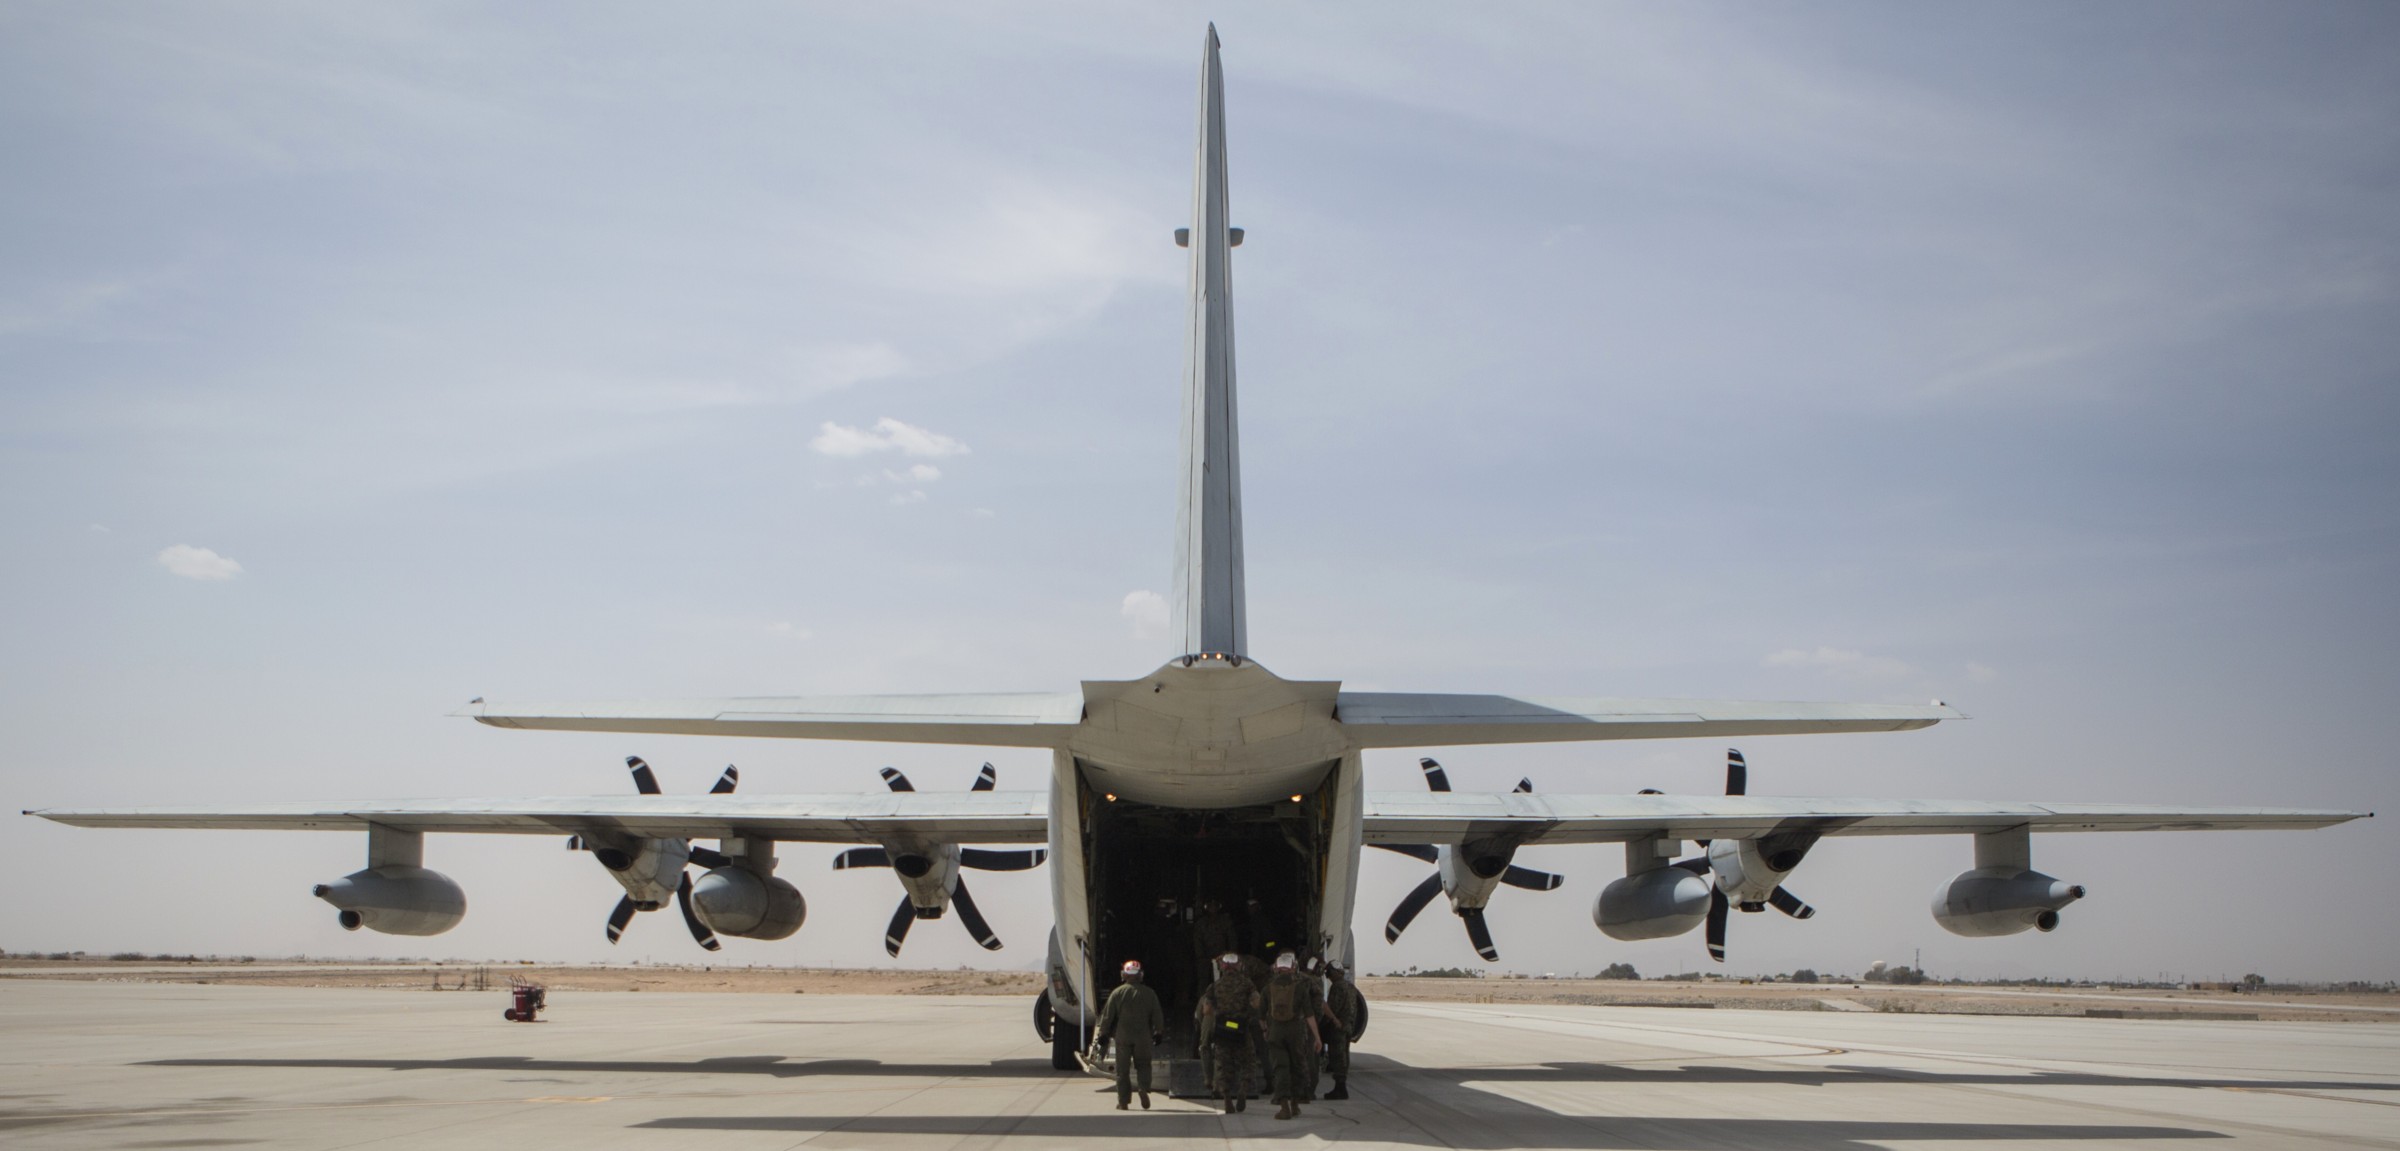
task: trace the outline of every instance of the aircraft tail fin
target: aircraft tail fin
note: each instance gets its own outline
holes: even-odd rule
[[[1222,77],[1213,23],[1205,39],[1200,81],[1199,127],[1191,226],[1178,231],[1178,242],[1191,250],[1191,263],[1177,553],[1173,609],[1185,654],[1238,659],[1246,654],[1246,623],[1229,254],[1241,232],[1229,227]]]

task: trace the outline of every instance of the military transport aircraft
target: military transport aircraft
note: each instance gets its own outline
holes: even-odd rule
[[[1230,266],[1244,233],[1230,226],[1219,44],[1212,26],[1203,43],[1192,216],[1175,240],[1191,252],[1172,659],[1144,674],[1055,693],[529,703],[474,700],[459,713],[501,728],[1049,748],[1053,765],[1043,790],[1001,791],[989,766],[967,793],[923,794],[888,768],[882,794],[737,795],[731,768],[705,796],[665,795],[645,762],[629,760],[638,794],[624,796],[282,803],[227,807],[29,812],[82,827],[364,830],[367,867],[316,889],[346,928],[429,936],[457,924],[466,907],[460,887],[422,864],[426,832],[562,835],[597,859],[626,891],[607,927],[612,940],[634,914],[675,900],[696,940],[714,950],[721,935],[772,941],[792,936],[806,917],[802,893],[775,869],[778,842],[853,844],[836,867],[889,867],[907,891],[885,939],[896,956],[911,924],[951,910],[985,948],[1001,943],[970,897],[961,869],[1025,869],[1048,861],[1055,919],[1035,1019],[1061,1069],[1074,1069],[1084,1030],[1125,956],[1143,956],[1170,1007],[1191,1002],[1200,985],[1203,926],[1241,907],[1254,934],[1347,961],[1362,849],[1371,845],[1416,856],[1435,868],[1387,920],[1392,939],[1439,893],[1487,961],[1498,957],[1482,911],[1498,886],[1552,889],[1558,878],[1511,863],[1525,845],[1622,843],[1628,867],[1599,897],[1592,916],[1605,934],[1625,941],[1680,934],[1705,924],[1709,951],[1721,961],[1729,910],[1811,913],[1782,883],[1824,835],[1958,834],[1973,837],[1973,866],[1937,891],[1932,914],[1947,929],[1971,937],[2050,929],[2084,890],[2031,869],[2031,832],[2320,828],[2358,817],[2345,811],[1749,797],[1740,753],[1734,752],[1724,796],[1452,792],[1438,763],[1424,760],[1426,791],[1367,792],[1361,758],[1372,749],[1600,740],[1905,731],[1957,716],[1949,707],[1342,691],[1339,681],[1284,679],[1253,658],[1247,642]]]

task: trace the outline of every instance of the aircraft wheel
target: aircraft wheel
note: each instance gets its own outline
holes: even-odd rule
[[[1034,1009],[1034,1024],[1038,1037],[1046,1042],[1052,1040],[1055,1020],[1047,992],[1043,991],[1037,998]]]
[[[1068,1026],[1064,1019],[1055,1019],[1052,1024],[1051,1057],[1054,1070],[1071,1072],[1082,1070],[1077,1043],[1079,1028]]]

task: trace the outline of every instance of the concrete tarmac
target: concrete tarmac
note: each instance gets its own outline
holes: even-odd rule
[[[2061,1018],[1379,1003],[1345,1103],[1316,1103],[1290,1123],[1257,1104],[1240,1116],[1155,1094],[1153,1112],[1118,1113],[1106,1080],[1051,1071],[1021,998],[583,993],[559,996],[542,1024],[505,1023],[503,994],[8,980],[0,986],[0,1143],[13,1149],[231,1147],[581,1148],[644,1145],[750,1148],[1115,1148],[1186,1143],[1379,1147],[1764,1149],[2157,1147],[2186,1141],[2214,1148],[2400,1147],[2400,1028],[2374,1024],[2128,1021]]]

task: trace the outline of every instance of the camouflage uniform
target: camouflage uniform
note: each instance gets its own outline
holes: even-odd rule
[[[1222,972],[1201,998],[1200,1015],[1213,1092],[1224,1101],[1227,1112],[1245,1109],[1253,1063],[1252,1037],[1258,1030],[1260,997],[1254,985],[1238,971]]]
[[[1272,975],[1261,997],[1264,1025],[1273,1077],[1275,1098],[1286,1105],[1279,1117],[1288,1118],[1309,1093],[1301,1081],[1309,1068],[1310,1048],[1314,1046],[1310,1022],[1320,1007],[1313,980],[1295,970],[1279,969]]]
[[[1164,1011],[1155,992],[1140,982],[1121,983],[1107,998],[1094,1038],[1094,1052],[1100,1051],[1113,1036],[1117,1047],[1115,1078],[1119,1109],[1127,1107],[1134,1089],[1134,1075],[1138,1068],[1139,1090],[1144,1098],[1144,1109],[1149,1108],[1147,1098],[1152,1088],[1152,1047],[1154,1039],[1165,1031]]]
[[[1344,974],[1331,977],[1331,985],[1320,1022],[1324,1040],[1324,1067],[1333,1080],[1333,1089],[1325,1096],[1329,1099],[1347,1099],[1346,1079],[1348,1075],[1351,1038],[1360,1020],[1362,997],[1354,984]]]

